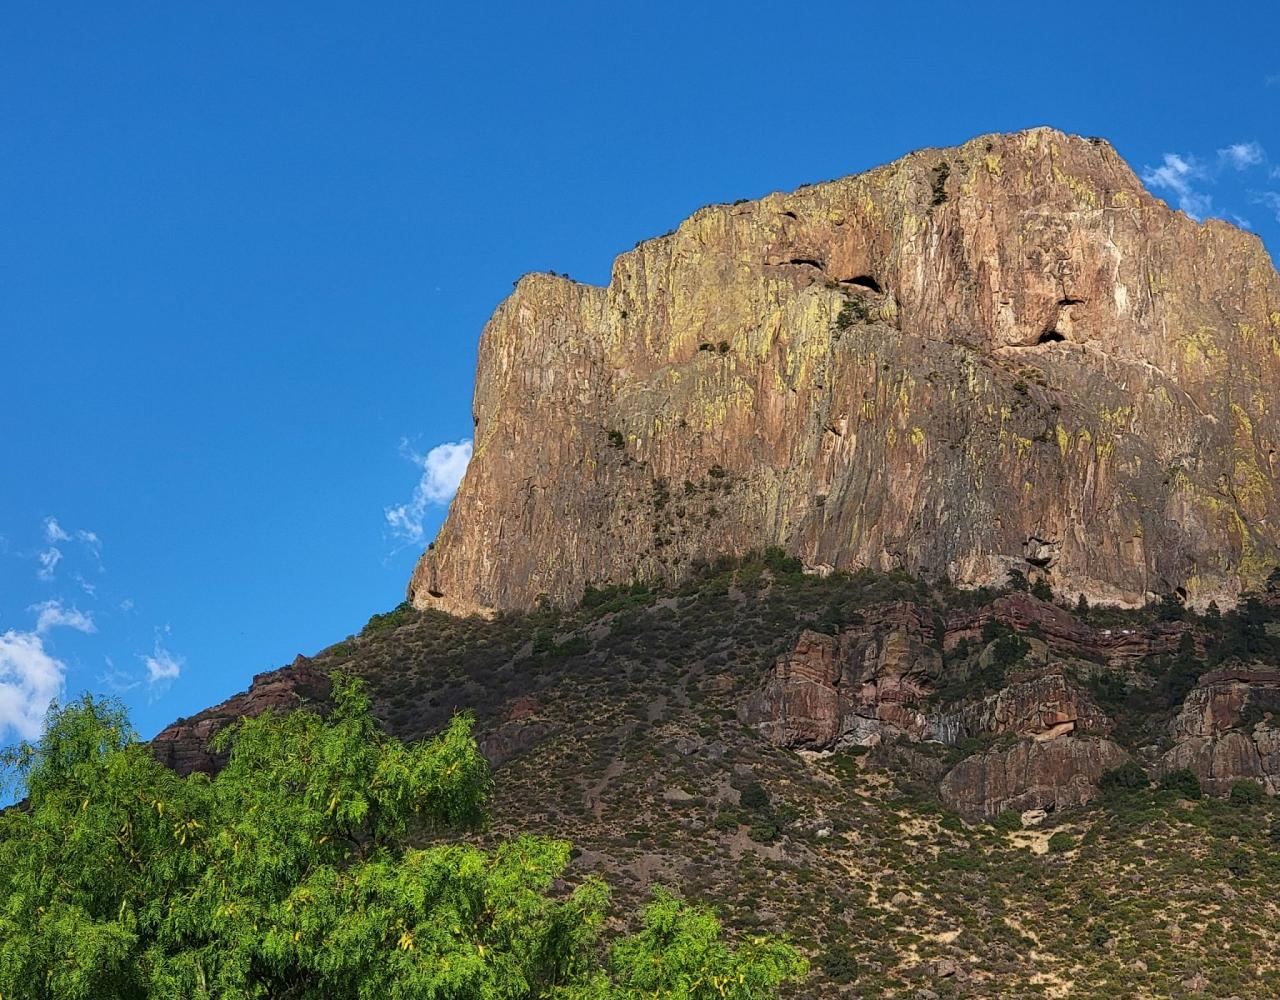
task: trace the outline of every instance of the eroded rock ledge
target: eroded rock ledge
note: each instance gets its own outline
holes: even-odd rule
[[[1167,750],[1150,747],[1124,749],[1114,738],[1115,724],[1093,695],[1087,679],[1102,672],[1125,686],[1150,686],[1152,676],[1141,669],[1148,659],[1201,648],[1203,637],[1187,622],[1173,621],[1120,629],[1094,628],[1049,602],[1016,592],[978,608],[935,617],[911,602],[869,609],[862,624],[842,629],[836,636],[805,630],[793,649],[779,658],[771,678],[739,707],[740,718],[778,745],[818,751],[909,744],[971,749],[970,755],[941,766],[929,765],[945,804],[971,819],[989,818],[1007,809],[1049,811],[1084,804],[1097,795],[1100,776],[1141,752],[1152,776],[1189,767],[1209,794],[1226,794],[1237,779],[1255,779],[1274,795],[1280,787],[1280,675],[1279,668],[1235,664],[1203,674],[1168,727]],[[1001,642],[1021,642],[1006,672],[991,673]]]

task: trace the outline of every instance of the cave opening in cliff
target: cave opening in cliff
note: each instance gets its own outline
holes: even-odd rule
[[[1048,330],[1039,337],[1037,343],[1042,344],[1056,343],[1065,342],[1066,338],[1063,334],[1056,330]]]
[[[797,257],[790,260],[789,263],[793,265],[804,265],[811,266],[822,271],[825,267],[824,263],[816,259],[812,258]]]
[[[866,288],[878,294],[882,294],[882,287],[875,278],[869,275],[860,275],[850,278],[842,279],[842,283]]]

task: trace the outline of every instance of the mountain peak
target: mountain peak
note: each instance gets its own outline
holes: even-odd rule
[[[1035,128],[917,152],[868,172],[754,200],[702,208],[673,231],[619,256],[603,289],[545,275],[525,277],[497,310],[482,334],[475,398],[476,454],[439,536],[413,573],[408,596],[419,607],[470,613],[576,599],[588,583],[680,578],[699,560],[778,544],[819,574],[834,568],[903,569],[974,585],[1002,582],[1012,568],[1044,579],[1059,594],[1130,606],[1175,589],[1193,604],[1232,604],[1279,553],[1280,428],[1271,398],[1280,373],[1280,279],[1257,238],[1225,224],[1200,224],[1152,197],[1108,142]]]

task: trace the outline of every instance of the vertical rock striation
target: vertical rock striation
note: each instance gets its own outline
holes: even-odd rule
[[[414,571],[408,594],[415,606],[464,613],[530,607],[541,597],[573,601],[587,583],[679,578],[698,559],[778,544],[816,569],[901,568],[973,585],[1003,581],[1010,567],[1045,577],[1059,593],[1130,605],[1181,587],[1192,604],[1230,603],[1261,578],[1280,550],[1280,435],[1275,388],[1280,382],[1280,279],[1258,238],[1214,219],[1200,225],[1151,196],[1109,144],[1043,128],[917,153],[867,173],[749,202],[704,208],[673,232],[620,255],[605,289],[539,273],[523,278],[483,330],[475,394],[475,455],[443,528]]]

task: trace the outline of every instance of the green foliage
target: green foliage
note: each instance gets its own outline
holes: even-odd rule
[[[858,977],[859,965],[856,950],[848,943],[840,940],[829,945],[818,961],[830,980],[837,984],[844,985],[854,982]]]
[[[736,952],[725,943],[718,920],[709,910],[689,906],[663,890],[655,891],[653,902],[645,909],[642,931],[615,944],[610,951],[609,962],[613,983],[599,973],[589,987],[564,993],[575,1000],[647,1000],[657,997],[672,1000],[760,1000],[774,996],[782,983],[802,979],[809,969],[806,960],[790,945],[763,937],[750,937]]]
[[[1158,603],[1156,610],[1156,617],[1162,621],[1180,621],[1186,617],[1186,612],[1181,600],[1175,594],[1163,594]]]
[[[1146,789],[1150,786],[1150,780],[1144,769],[1135,761],[1131,760],[1118,767],[1107,771],[1102,774],[1098,783],[1100,789],[1106,793],[1123,795]]]
[[[1006,585],[1010,590],[1018,592],[1027,592],[1029,589],[1029,585],[1025,575],[1022,571],[1015,569],[1010,569],[1007,574],[1007,580]]]
[[[616,429],[612,429],[607,432],[607,436],[610,447],[620,450],[625,447],[625,439],[622,433]]]
[[[759,782],[751,782],[742,789],[740,795],[740,803],[743,808],[756,812],[767,812],[771,804],[767,792]]]
[[[1273,663],[1280,662],[1280,637],[1267,627],[1277,621],[1277,611],[1251,596],[1235,609],[1222,616],[1218,640],[1212,649],[1211,660],[1214,664],[1229,660],[1256,660]]]
[[[940,161],[932,170],[932,194],[931,207],[936,207],[947,201],[946,183],[950,175],[950,165],[945,161]]]
[[[1203,793],[1198,777],[1188,768],[1181,768],[1167,773],[1161,780],[1160,785],[1161,789],[1175,793],[1183,798],[1194,800],[1201,798]]]
[[[1076,846],[1075,838],[1065,831],[1058,831],[1051,836],[1047,844],[1048,851],[1055,854],[1064,853],[1071,850]]]
[[[787,944],[760,939],[733,952],[710,914],[662,894],[646,913],[646,931],[613,946],[612,976],[597,963],[597,946],[610,893],[592,878],[572,891],[550,891],[569,863],[569,844],[524,835],[483,851],[461,837],[483,822],[492,778],[463,715],[433,739],[407,745],[380,732],[360,683],[339,679],[328,720],[308,710],[243,720],[216,738],[229,763],[216,777],[178,778],[137,741],[119,705],[87,699],[51,713],[43,739],[6,752],[3,760],[28,802],[0,815],[0,996],[46,1000],[222,998],[339,998],[630,998],[649,982],[642,966],[655,955],[670,963],[671,997],[708,995],[677,984],[732,975],[737,997],[769,997],[780,982],[803,974],[804,963]]]
[[[864,301],[857,297],[851,297],[844,300],[835,322],[836,328],[841,331],[847,330],[857,324],[870,322],[874,317],[872,312]]]
[[[1232,784],[1229,795],[1229,801],[1232,805],[1245,808],[1255,806],[1263,801],[1265,793],[1261,785],[1256,781],[1249,779],[1239,779]]]
[[[380,632],[389,632],[412,620],[418,613],[408,601],[404,601],[391,611],[385,613],[372,615],[362,631],[362,635],[368,635]]]
[[[778,837],[780,832],[777,823],[771,820],[764,819],[752,824],[748,829],[747,833],[749,838],[757,843],[768,844],[774,842]]]
[[[1045,601],[1052,601],[1054,597],[1052,588],[1046,579],[1040,577],[1030,586],[1030,593],[1039,599]]]
[[[992,820],[992,825],[998,830],[1006,832],[1019,830],[1023,827],[1021,816],[1016,810],[1010,809],[1004,809]]]

